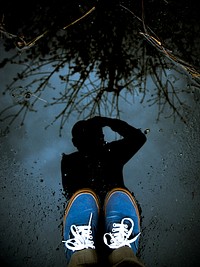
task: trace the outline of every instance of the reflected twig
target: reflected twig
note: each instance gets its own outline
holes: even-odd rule
[[[88,15],[95,10],[95,7],[92,7],[88,12],[84,14],[84,15],[73,22],[64,27],[63,26],[63,30],[64,30],[78,22],[84,18]]]
[[[176,63],[181,67],[194,78],[200,78],[200,72],[194,68],[195,67],[176,56],[168,49],[164,46],[157,36],[155,36],[155,32],[153,37],[151,33],[150,35],[150,31],[152,34],[153,32],[150,28],[145,25],[144,18],[144,9],[143,0],[142,3],[142,11],[143,9],[142,15],[142,19],[135,15],[134,12],[133,12],[126,7],[122,5],[119,5],[128,11],[136,18],[140,21],[142,22],[144,31],[139,33],[153,46],[160,52],[175,63]]]
[[[20,36],[15,34],[10,33],[6,30],[4,26],[5,26],[4,19],[4,14],[0,23],[0,31],[1,35],[3,35],[7,38],[16,40],[15,41],[14,43],[17,49],[21,52],[25,50],[29,49],[32,47],[42,38],[48,33],[51,31],[49,30],[44,31],[42,34],[41,34],[34,38],[30,41],[26,41],[24,36]],[[91,9],[82,16],[69,24],[63,27],[62,29],[65,30],[71,26],[83,19],[95,10],[95,7],[92,7]]]
[[[154,82],[156,86],[156,95],[152,94],[152,98],[147,101],[150,103],[150,106],[157,104],[159,109],[158,114],[158,121],[161,114],[165,114],[165,117],[169,117],[173,116],[174,118],[178,117],[185,123],[187,123],[187,120],[179,110],[181,107],[182,111],[188,110],[188,106],[182,101],[178,95],[178,93],[175,89],[173,82],[170,81],[166,74],[164,79],[162,79],[162,75],[158,75],[157,71],[155,69],[151,77]],[[166,116],[166,108],[168,107],[172,110],[171,115]],[[167,80],[164,82],[165,78]]]

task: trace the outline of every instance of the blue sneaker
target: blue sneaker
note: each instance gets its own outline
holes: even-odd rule
[[[95,249],[95,234],[97,230],[98,219],[99,213],[99,203],[98,199],[96,195],[92,190],[88,189],[83,189],[76,192],[71,198],[67,206],[64,217],[64,227],[63,231],[64,241],[62,241],[65,246],[65,250],[67,261],[67,265],[71,258],[72,254],[76,252],[81,250],[90,248],[91,249]]]
[[[125,246],[129,246],[133,251],[136,255],[138,248],[140,232],[140,217],[138,208],[136,202],[134,198],[128,190],[121,188],[116,188],[109,192],[105,200],[104,208],[105,216],[105,227],[106,232],[103,238],[106,245],[111,249],[116,249]]]

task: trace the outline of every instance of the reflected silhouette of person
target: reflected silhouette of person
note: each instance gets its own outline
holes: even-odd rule
[[[126,188],[124,184],[123,175],[123,167],[143,145],[146,141],[146,135],[139,129],[137,129],[125,122],[119,119],[118,119],[97,116],[90,119],[78,121],[72,128],[72,140],[73,144],[77,149],[77,151],[70,154],[63,154],[61,162],[62,185],[66,196],[70,198],[73,193],[82,188],[90,188],[99,194],[100,198],[104,198],[107,192],[113,188],[116,187]],[[104,140],[103,127],[110,127],[112,131],[117,133],[123,138],[111,142],[107,142]]]

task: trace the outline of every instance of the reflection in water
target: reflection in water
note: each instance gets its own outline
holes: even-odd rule
[[[125,187],[123,179],[123,167],[140,148],[142,147],[146,140],[146,136],[139,130],[121,120],[97,116],[91,119],[77,122],[72,129],[72,140],[75,147],[77,147],[78,151],[68,155],[64,154],[62,159],[61,166],[63,187],[66,193],[66,197],[70,197],[76,190],[83,188],[91,188],[103,199],[106,193],[114,187]],[[105,142],[102,127],[109,127],[115,132],[122,136],[122,139],[110,142]]]
[[[25,67],[17,76],[5,90],[4,94],[8,93],[18,101],[1,111],[0,116],[2,120],[6,120],[11,123],[22,113],[24,119],[28,111],[37,110],[36,102],[44,102],[45,107],[53,107],[57,105],[62,107],[55,120],[61,120],[60,129],[74,111],[86,118],[102,113],[111,116],[120,116],[119,102],[120,97],[126,95],[128,100],[138,90],[143,96],[141,102],[145,99],[148,90],[147,77],[150,76],[155,85],[152,92],[150,102],[159,106],[159,113],[165,113],[164,107],[169,107],[173,114],[185,122],[184,112],[180,112],[184,104],[180,96],[180,92],[191,92],[200,87],[199,78],[199,73],[193,66],[198,66],[198,50],[195,52],[195,44],[190,42],[194,37],[198,40],[199,26],[195,21],[197,14],[195,7],[188,9],[187,3],[181,2],[181,14],[179,17],[180,7],[175,1],[131,1],[127,0],[109,1],[68,1],[58,0],[47,4],[40,1],[35,1],[25,7],[27,12],[22,11],[18,4],[9,5],[9,1],[2,6],[3,14],[0,27],[1,34],[5,37],[5,50],[18,47],[18,53],[9,59],[3,59],[0,63],[1,68],[10,63]],[[188,76],[188,85],[178,91],[165,72],[170,69],[176,70],[179,76]],[[46,100],[45,94],[50,94],[48,89],[54,89],[58,94]],[[18,106],[18,112],[10,114],[14,105]],[[54,77],[59,78],[59,86],[53,84]],[[179,43],[179,40],[185,40],[187,26],[187,41]],[[188,19],[195,27],[190,28]],[[177,21],[185,28],[183,32]],[[22,89],[20,86],[22,81],[25,83]],[[30,96],[27,100],[27,91]]]
[[[24,107],[23,111],[32,109],[36,102],[48,106],[54,117],[57,106],[66,105],[58,118],[63,118],[61,126],[65,123],[67,112],[81,111],[85,108],[93,107],[92,114],[97,114],[99,107],[103,110],[107,106],[114,103],[113,111],[118,110],[111,96],[117,100],[124,92],[132,94],[136,88],[145,93],[147,88],[152,95],[151,101],[159,106],[162,112],[163,102],[167,105],[167,101],[174,100],[175,93],[179,90],[182,96],[182,90],[192,91],[190,86],[184,85],[177,90],[174,79],[166,74],[166,69],[175,69],[174,62],[168,63],[156,48],[150,44],[142,37],[146,37],[152,42],[149,35],[142,36],[139,32],[143,31],[143,25],[128,12],[120,6],[119,2],[141,18],[141,8],[134,7],[140,1],[120,0],[100,1],[86,0],[77,1],[71,0],[58,0],[48,1],[48,6],[44,9],[44,0],[28,1],[21,6],[18,1],[8,1],[1,2],[1,13],[3,4],[10,5],[4,13],[3,27],[9,32],[19,36],[22,46],[24,41],[32,46],[34,38],[44,33],[46,29],[50,30],[46,35],[36,41],[33,46],[19,54],[12,49],[12,58],[7,54],[0,61],[2,67],[9,63],[20,68],[24,65],[24,70],[19,72],[15,78],[8,72],[13,83],[4,91],[19,108]],[[198,209],[199,205],[198,194],[190,202],[192,191],[199,186],[197,166],[198,150],[193,147],[198,148],[198,137],[199,117],[196,111],[194,118],[191,116],[189,133],[183,126],[174,130],[171,124],[162,124],[163,133],[159,135],[158,131],[154,130],[154,139],[151,143],[155,153],[146,153],[147,166],[142,170],[139,166],[137,172],[148,179],[141,179],[139,186],[146,218],[145,231],[145,242],[146,250],[144,254],[152,267],[159,264],[163,266],[170,265],[184,266],[188,254],[191,261],[197,260],[198,250],[194,236],[198,227],[199,217]],[[34,224],[25,222],[22,214],[31,215],[24,208],[24,198],[16,202],[8,196],[11,209],[7,209],[10,217],[2,216],[8,222],[3,227],[7,244],[2,250],[10,257],[13,251],[15,263],[18,255],[22,255],[23,262],[31,262],[34,267],[38,259],[43,260],[43,265],[51,266],[54,259],[55,237],[51,227],[46,236],[46,232],[59,217],[54,211],[54,204],[55,196],[49,193],[48,186],[46,191],[39,190],[31,186],[38,183],[31,174],[31,179],[23,179],[14,186],[14,194],[19,191],[17,186],[22,185],[23,190],[29,180],[28,198],[30,210]],[[191,64],[199,66],[199,48],[198,37],[200,33],[199,25],[192,24],[195,18],[191,11],[195,9],[199,16],[199,11],[191,0],[178,1],[168,0],[144,0],[145,22],[160,38],[167,48]],[[34,154],[31,144],[41,138],[36,147],[36,156],[43,162],[44,156],[48,153],[48,159],[54,155],[52,166],[55,166],[56,153],[52,153],[51,141],[56,138],[37,131],[27,146],[33,158]],[[82,155],[81,159],[88,160],[79,151],[69,155],[63,155],[66,178],[72,166],[76,172],[78,167],[69,163],[74,156]],[[87,16],[65,30],[58,30],[86,14],[98,2],[95,10]],[[66,179],[69,194],[75,190],[73,180]],[[14,48],[13,39],[4,39],[6,49]],[[10,119],[16,109],[12,112],[7,108],[1,117]],[[149,72],[153,79],[155,86],[151,87],[146,82],[146,77]],[[38,214],[37,201],[39,195],[44,199],[42,208]],[[114,186],[116,181],[113,174],[105,182],[110,186]],[[40,236],[42,231],[46,243],[38,243],[35,232]],[[188,238],[192,237],[194,246],[190,248],[185,241],[185,233]],[[49,177],[49,168],[44,165],[47,181],[53,181]],[[169,226],[176,213],[179,219],[174,223],[173,228]],[[150,122],[153,116],[145,109],[145,116]],[[169,264],[167,252],[170,248],[173,256]],[[13,182],[13,171],[4,174]],[[54,100],[50,94],[52,86],[57,95]],[[161,81],[160,68],[165,70],[165,77]],[[48,220],[45,214],[54,214],[56,218]],[[46,144],[47,149],[39,145],[45,140],[50,140]],[[0,135],[6,136],[8,131],[1,128]],[[35,129],[43,127],[43,123],[37,122]],[[84,177],[80,175],[77,179],[81,183]],[[186,157],[179,157],[184,149]],[[16,242],[12,242],[11,232],[14,235]],[[52,242],[47,242],[47,236],[52,237]],[[183,75],[182,69],[178,69],[178,74]],[[151,244],[156,235],[158,241]],[[57,180],[51,184],[53,190]],[[17,210],[13,209],[13,204],[17,204]],[[21,141],[21,147],[25,142],[24,137]],[[183,264],[175,264],[176,259]],[[172,244],[175,236],[178,241]],[[22,177],[20,172],[14,176]],[[91,164],[97,164],[94,158]],[[101,180],[96,180],[99,187]],[[108,160],[115,163],[110,156]],[[24,251],[27,255],[27,259],[24,258]],[[163,221],[163,213],[167,219]],[[186,1],[190,4],[185,8]],[[38,8],[33,8],[37,2]],[[167,164],[173,168],[166,168]],[[181,252],[175,255],[174,251]],[[127,113],[132,119],[132,114]],[[135,111],[135,117],[139,114]],[[8,223],[10,227],[5,228]],[[10,165],[6,168],[10,170]],[[165,208],[170,205],[170,209]]]

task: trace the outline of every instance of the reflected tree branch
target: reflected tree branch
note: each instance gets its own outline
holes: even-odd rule
[[[195,88],[200,88],[200,75],[198,69],[179,57],[169,50],[150,27],[145,24],[144,4],[141,0],[141,17],[129,7],[119,1],[115,4],[113,3],[104,7],[100,0],[92,8],[85,5],[81,15],[74,15],[75,19],[61,27],[55,24],[53,29],[46,29],[29,41],[22,35],[10,33],[5,26],[5,16],[3,16],[0,31],[4,38],[13,40],[19,51],[24,52],[22,57],[15,56],[11,59],[4,59],[0,64],[3,68],[7,63],[16,64],[23,68],[6,88],[3,94],[8,94],[14,102],[0,112],[1,121],[7,121],[10,126],[18,117],[22,118],[21,124],[23,124],[29,111],[37,111],[38,102],[48,108],[58,106],[60,110],[51,123],[60,122],[60,133],[70,116],[75,112],[78,116],[87,118],[96,115],[103,115],[120,117],[122,108],[120,104],[122,100],[131,103],[131,99],[137,91],[141,97],[140,104],[146,100],[151,105],[158,105],[158,120],[168,109],[172,111],[169,116],[179,117],[186,124],[186,119],[183,114],[187,107],[180,95],[183,92],[175,88],[175,83],[169,80],[166,73],[166,69],[172,68],[182,75],[188,76]],[[147,99],[149,94],[147,82],[149,76],[155,85],[155,90],[151,94],[151,99]],[[59,86],[63,89],[58,89],[53,80],[59,80]],[[42,55],[41,51],[47,53]]]

